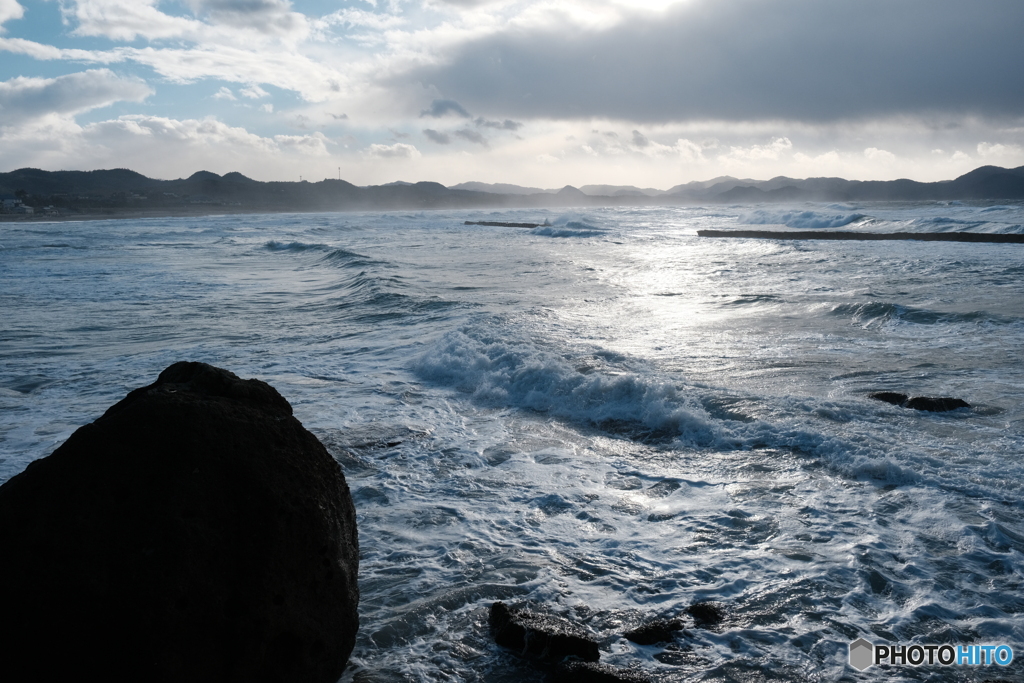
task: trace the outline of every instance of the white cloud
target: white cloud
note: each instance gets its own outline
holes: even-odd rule
[[[319,39],[324,39],[332,27],[365,28],[377,31],[383,31],[405,25],[409,22],[404,17],[392,14],[384,14],[351,8],[347,8],[311,21],[311,26],[314,36]]]
[[[15,126],[49,115],[71,116],[120,101],[131,101],[140,102],[154,92],[142,79],[120,77],[105,68],[66,75],[50,79],[19,77],[0,83],[0,109],[3,113],[0,124],[5,127]]]
[[[681,138],[676,141],[675,148],[681,158],[693,161],[703,160],[703,147],[687,139]]]
[[[194,39],[202,35],[205,29],[202,23],[192,19],[167,15],[157,9],[158,0],[72,0],[61,8],[67,22],[77,24],[71,35],[103,37],[118,41],[131,41],[139,37],[151,40],[182,38]]]
[[[415,146],[404,143],[397,143],[390,145],[379,144],[375,143],[370,145],[366,151],[367,157],[386,158],[405,158],[407,159],[418,158],[422,155]]]
[[[4,32],[3,24],[8,21],[12,20],[19,19],[24,15],[24,8],[15,0],[0,0],[0,33]]]
[[[31,56],[36,59],[56,59],[60,58],[60,50],[51,46],[44,45],[23,39],[13,39],[0,37],[0,51],[18,54],[25,54]],[[0,36],[5,32],[4,27],[0,24]]]
[[[1024,163],[1024,148],[1018,145],[982,142],[977,145],[977,151],[980,157],[987,161],[999,161],[1017,164]]]
[[[342,84],[348,83],[348,77],[330,67],[300,54],[288,52],[263,52],[225,46],[215,46],[201,49],[185,49],[119,48],[116,53],[122,57],[150,67],[166,78],[177,83],[188,83],[208,78],[247,84],[267,84],[300,94],[306,101],[321,102],[337,98],[342,90]]]
[[[872,147],[871,147],[864,150],[864,156],[868,159],[872,161],[888,164],[896,161],[896,155],[888,151]]]
[[[240,90],[240,94],[251,99],[258,99],[268,97],[269,93],[264,90],[257,84],[250,84]]]
[[[268,113],[273,113],[274,109],[274,105],[270,103],[265,103],[259,107],[259,110]]]
[[[188,4],[194,13],[194,18],[169,15],[159,10],[160,0],[71,0],[61,8],[66,21],[77,25],[72,35],[103,37],[117,41],[132,41],[139,37],[149,41],[181,39],[199,42],[245,43],[257,39],[282,39],[288,42],[301,41],[309,32],[307,21],[302,14],[291,11],[290,3],[279,0],[189,0]]]
[[[307,155],[316,156],[329,156],[327,145],[330,142],[328,138],[318,131],[309,135],[293,136],[295,135],[277,135],[273,138],[275,143],[283,150],[296,152]]]
[[[82,135],[85,140],[106,144],[129,143],[135,145],[145,145],[146,141],[132,138],[143,138],[152,141],[170,142],[189,146],[214,148],[228,146],[262,152],[272,152],[277,148],[273,141],[248,132],[242,128],[229,126],[213,118],[177,120],[164,117],[133,115],[85,126]]]
[[[755,161],[774,160],[778,160],[783,153],[792,149],[793,145],[789,138],[785,137],[776,137],[769,144],[763,145],[753,145],[748,147],[736,146],[731,147],[728,156],[737,159]]]
[[[237,100],[237,99],[233,92],[229,88],[221,86],[217,93],[212,96],[213,99],[231,100],[232,101]]]

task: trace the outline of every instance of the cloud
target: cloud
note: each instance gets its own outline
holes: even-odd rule
[[[1019,145],[982,142],[977,145],[977,152],[982,159],[991,160],[999,160],[1016,164],[1024,163],[1024,149]]]
[[[470,118],[470,114],[457,102],[453,100],[442,99],[432,101],[430,109],[421,111],[420,117],[428,117],[439,118],[451,115],[455,115],[464,118]]]
[[[12,20],[19,19],[24,15],[24,8],[15,0],[0,0],[0,33],[4,32],[3,24],[8,21]]]
[[[121,78],[105,68],[66,75],[50,79],[19,77],[0,83],[0,109],[3,113],[0,125],[10,127],[50,115],[71,116],[121,101],[141,102],[154,92],[143,80],[135,78]]]
[[[423,132],[428,139],[440,145],[447,145],[451,143],[451,137],[447,134],[431,129],[424,129]]]
[[[317,38],[322,39],[326,37],[326,31],[335,26],[341,26],[349,28],[367,28],[382,31],[400,26],[408,22],[404,17],[391,14],[383,14],[350,8],[346,8],[312,21],[311,24]]]
[[[770,160],[778,160],[781,154],[792,149],[792,143],[787,137],[780,137],[772,140],[769,144],[763,145],[753,145],[748,147],[736,146],[732,146],[727,156],[736,159],[753,161]]]
[[[174,16],[165,13],[156,8],[161,0],[71,0],[61,8],[66,21],[78,24],[71,34],[78,36],[96,36],[118,41],[131,41],[140,37],[150,41],[176,39],[199,41],[243,42],[259,36],[297,41],[309,34],[309,27],[304,15],[292,11],[287,0],[187,0],[187,4],[193,12],[194,18]]]
[[[891,163],[896,161],[896,156],[891,152],[873,147],[864,150],[864,156],[870,160],[885,163]]]
[[[286,51],[266,52],[219,45],[206,48],[180,49],[124,48],[99,54],[122,60],[129,60],[153,68],[162,76],[175,83],[187,83],[208,78],[237,83],[270,85],[295,92],[309,102],[322,102],[338,96],[331,84],[346,80],[345,77],[328,66],[303,55]]]
[[[291,3],[286,0],[187,0],[195,15],[207,19],[211,24],[254,30],[264,34],[293,38],[302,38],[308,31],[308,25],[304,15],[291,11]]]
[[[164,117],[133,115],[89,125],[83,128],[83,138],[107,144],[127,143],[153,148],[152,142],[173,143],[179,150],[182,146],[197,147],[220,147],[225,145],[261,152],[274,151],[276,146],[272,140],[250,133],[242,128],[230,126],[213,118],[176,120]]]
[[[523,123],[507,119],[503,121],[492,121],[479,117],[474,120],[475,125],[482,127],[503,130],[516,131],[522,128],[524,124]]]
[[[649,146],[651,144],[648,138],[647,138],[641,133],[637,130],[632,130],[632,143],[635,147],[642,148]]]
[[[82,36],[103,37],[118,41],[134,41],[138,36],[150,40],[182,38],[195,38],[203,34],[206,28],[201,22],[184,17],[175,17],[159,11],[156,7],[159,0],[72,0],[60,7],[66,22],[78,24],[71,35]]]
[[[372,144],[367,148],[366,153],[367,157],[386,158],[403,158],[410,159],[422,156],[415,146],[403,143],[396,143],[391,145],[377,144]]]
[[[687,139],[681,138],[677,140],[675,147],[681,157],[686,160],[693,161],[703,160],[703,150],[702,146]]]
[[[229,100],[233,101],[237,99],[233,92],[229,88],[221,86],[217,93],[212,96],[213,99],[224,100]]]
[[[478,132],[468,128],[464,128],[455,131],[454,135],[475,144],[477,144],[487,147],[488,143],[485,137]]]
[[[297,152],[305,155],[316,156],[328,156],[329,154],[327,147],[328,138],[321,133],[315,132],[308,135],[275,135],[273,140],[281,150]]]
[[[269,93],[264,90],[257,84],[250,84],[240,90],[240,94],[251,99],[258,99],[268,97]]]
[[[657,123],[697,120],[830,122],[911,114],[1018,116],[1024,108],[1024,70],[1011,66],[1024,63],[1024,45],[1018,30],[1024,23],[1024,3],[999,0],[979,0],[968,7],[958,0],[835,0],[690,0],[658,13],[628,13],[609,25],[591,29],[568,14],[527,25],[521,20],[458,41],[391,78],[394,85],[427,87],[468,109],[489,115],[576,120],[591,118]]]

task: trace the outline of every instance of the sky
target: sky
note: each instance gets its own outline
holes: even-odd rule
[[[339,178],[361,185],[408,181],[511,183],[541,188],[606,184],[667,189],[677,184],[725,175],[746,178],[838,176],[853,179],[948,180],[982,165],[1024,166],[1024,2],[1017,0],[279,0],[0,0],[0,172],[30,167],[52,170],[130,168],[151,177],[173,179],[204,170],[222,174],[235,170],[260,181]]]

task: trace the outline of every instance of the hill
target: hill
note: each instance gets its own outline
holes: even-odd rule
[[[794,179],[781,176],[764,181],[726,177],[678,185],[666,191],[609,185],[589,185],[583,190],[568,185],[558,190],[542,190],[511,185],[467,183],[451,187],[432,182],[400,182],[364,187],[333,178],[315,182],[261,182],[234,172],[223,175],[201,170],[184,179],[156,180],[127,169],[83,171],[48,171],[26,168],[0,174],[0,197],[6,198],[8,207],[18,202],[51,215],[112,215],[130,213],[142,215],[172,215],[220,212],[249,212],[542,207],[629,206],[720,203],[729,204],[814,201],[877,201],[1024,200],[1024,167],[1009,169],[985,165],[953,180],[927,183],[904,179],[889,181],[852,181],[839,178]]]

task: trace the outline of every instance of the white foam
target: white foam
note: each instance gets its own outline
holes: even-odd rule
[[[736,222],[743,224],[756,225],[784,225],[788,227],[800,229],[821,229],[843,227],[862,221],[868,217],[864,214],[854,212],[830,213],[821,211],[807,210],[757,209],[756,210],[740,215]]]

